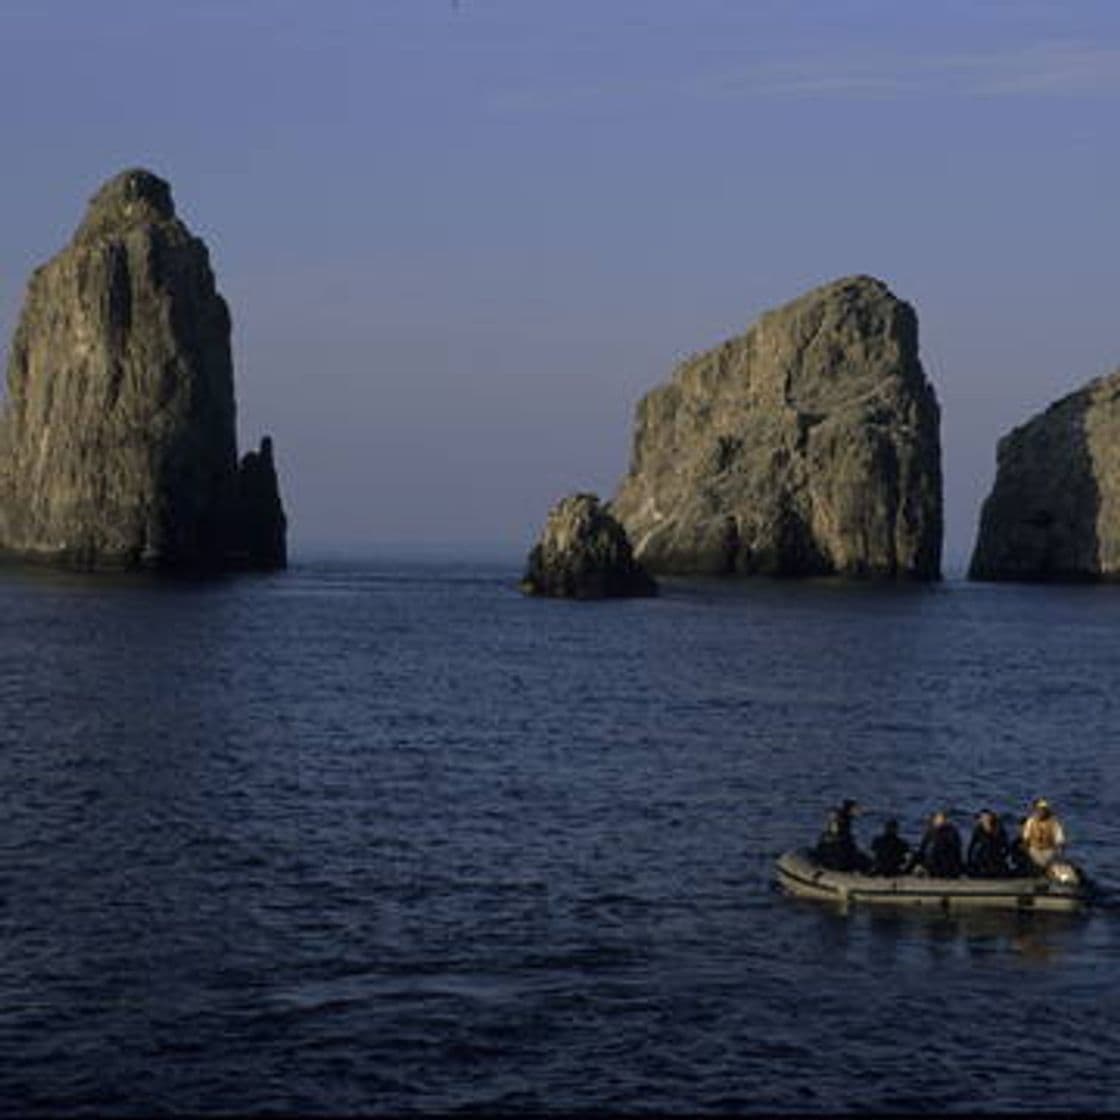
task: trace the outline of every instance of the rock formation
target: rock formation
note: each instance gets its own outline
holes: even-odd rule
[[[528,594],[585,599],[655,595],[657,584],[635,560],[624,529],[601,505],[596,495],[576,494],[563,499],[551,510],[539,541],[532,549],[521,588]]]
[[[245,453],[241,461],[237,479],[236,505],[240,515],[235,519],[232,543],[236,554],[248,568],[262,570],[285,567],[287,562],[286,535],[286,519],[282,506],[274,462],[271,437],[262,438],[258,451]]]
[[[982,510],[978,536],[968,576],[977,580],[1073,581],[1120,578],[1120,373],[1098,379],[1057,402],[1005,436],[998,445],[996,480]]]
[[[176,216],[168,184],[149,172],[131,169],[113,178],[98,191],[69,246],[32,275],[9,357],[6,406],[0,421],[0,549],[28,557],[93,567],[223,570],[243,567],[272,568],[285,566],[285,526],[269,441],[238,465],[229,312],[215,285],[206,248]]]
[[[633,541],[636,558],[653,572],[876,576],[939,579],[942,517],[938,403],[919,361],[917,318],[912,308],[871,277],[853,277],[827,284],[760,318],[746,334],[680,364],[669,383],[652,391],[638,405],[630,469],[610,507]]]

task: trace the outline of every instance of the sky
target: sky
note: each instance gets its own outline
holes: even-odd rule
[[[0,132],[6,140],[0,242],[0,338],[10,340],[30,270],[64,246],[98,184],[126,166],[146,166],[171,181],[180,215],[208,244],[220,288],[232,307],[241,447],[273,434],[295,558],[316,552],[442,547],[526,552],[554,501],[575,489],[611,495],[628,464],[634,404],[683,358],[743,331],[763,312],[837,276],[870,272],[918,310],[923,362],[941,401],[948,573],[965,566],[1001,435],[1058,397],[1120,365],[1120,143],[1120,5],[1111,0],[401,0],[98,0],[4,0],[0,8]]]

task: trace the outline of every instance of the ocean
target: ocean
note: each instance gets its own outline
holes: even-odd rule
[[[974,812],[990,805],[1015,820],[1038,793],[1050,797],[1072,841],[1070,854],[1105,886],[1120,887],[1120,785],[1114,756],[1120,706],[1120,588],[969,585],[893,586],[780,582],[668,581],[658,600],[577,603],[523,599],[517,563],[399,559],[298,562],[288,573],[196,583],[0,570],[0,1110],[7,1114],[562,1112],[1100,1111],[1120,1108],[1120,911],[1107,904],[1081,916],[845,913],[783,897],[773,886],[774,857],[817,836],[829,806],[849,795],[867,807],[856,832],[865,844],[890,814],[913,841],[931,809],[947,805],[967,838]]]

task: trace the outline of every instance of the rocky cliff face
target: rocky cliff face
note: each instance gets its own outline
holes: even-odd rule
[[[222,568],[284,566],[284,522],[270,449],[238,467],[229,312],[215,285],[206,248],[176,216],[168,184],[147,171],[133,170],[114,177],[97,193],[69,246],[33,274],[9,356],[6,408],[0,420],[0,548],[32,558],[56,560],[88,567]]]
[[[563,499],[551,510],[541,537],[530,553],[526,572],[521,585],[526,594],[585,599],[655,595],[657,591],[656,583],[635,560],[624,529],[601,505],[596,495],[576,494]]]
[[[854,277],[830,283],[763,317],[745,334],[681,364],[669,383],[649,393],[638,406],[630,469],[610,507],[629,533],[637,559],[654,572],[872,576],[937,579],[940,571],[942,512],[938,403],[919,361],[915,311],[872,277]]]
[[[978,538],[970,565],[969,578],[981,580],[1088,580],[1120,578],[1120,371],[1095,381],[1054,404],[1005,436],[998,445],[996,481],[982,509]]]

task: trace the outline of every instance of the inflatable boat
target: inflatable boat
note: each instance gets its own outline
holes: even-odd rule
[[[809,848],[785,853],[776,861],[777,882],[785,892],[796,897],[839,903],[881,904],[939,908],[946,911],[968,909],[999,909],[1021,911],[1075,911],[1090,901],[1090,888],[1083,874],[1070,863],[1055,864],[1050,873],[1031,877],[985,879],[965,877],[950,879],[911,874],[892,877],[834,871],[821,866]]]

